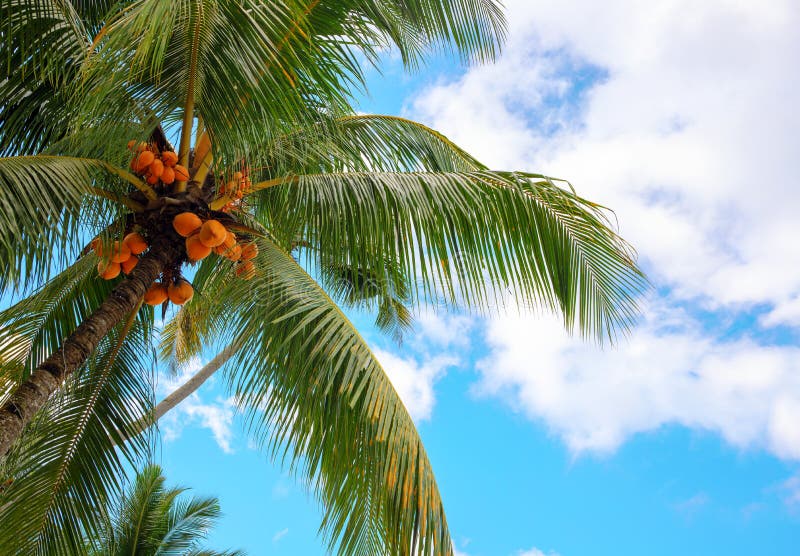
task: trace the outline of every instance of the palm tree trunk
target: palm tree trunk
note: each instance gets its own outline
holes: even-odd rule
[[[134,432],[129,438],[134,437],[143,432],[190,395],[196,391],[209,378],[227,362],[239,349],[239,344],[235,341],[226,347],[194,375],[183,384],[157,404],[152,413],[138,422],[134,427]]]
[[[154,243],[147,255],[141,259],[128,277],[117,285],[99,307],[63,342],[62,346],[37,367],[26,381],[22,383],[0,409],[0,458],[6,455],[11,446],[20,436],[25,426],[37,411],[43,407],[49,398],[75,370],[83,364],[110,330],[124,320],[137,306],[146,291],[166,266],[176,260],[180,253],[177,247],[167,242]]]

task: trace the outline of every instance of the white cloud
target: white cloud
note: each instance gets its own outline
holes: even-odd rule
[[[760,326],[800,325],[800,225],[796,214],[800,201],[799,112],[796,108],[800,71],[793,54],[800,50],[800,4],[791,0],[757,2],[666,0],[654,4],[628,0],[611,0],[601,4],[577,0],[507,0],[510,34],[507,47],[497,65],[473,67],[455,81],[436,83],[406,103],[407,114],[439,129],[493,168],[529,169],[569,179],[580,194],[615,209],[622,235],[636,247],[654,283],[671,291],[671,297],[650,308],[644,325],[616,351],[600,351],[566,336],[553,318],[515,317],[490,320],[487,330],[490,352],[480,365],[482,377],[475,391],[500,397],[531,418],[544,423],[575,451],[611,451],[632,435],[672,423],[718,432],[735,446],[764,448],[782,458],[800,460],[800,348],[759,345],[757,329],[737,334],[741,339],[729,342],[712,337],[678,305],[732,311],[768,306]]]
[[[462,347],[469,344],[471,338],[470,334],[475,323],[474,319],[468,316],[449,313],[437,313],[430,310],[424,310],[416,315],[414,324],[415,330],[413,341],[417,346],[433,345],[438,349],[453,347]]]
[[[413,358],[404,358],[385,350],[375,348],[374,353],[386,372],[412,418],[417,421],[430,419],[435,402],[433,385],[445,372],[447,368],[458,364],[458,360],[454,356],[442,355],[431,358],[420,364]]]
[[[275,533],[272,538],[273,542],[278,542],[284,538],[289,532],[289,528],[285,528]]]
[[[798,141],[800,114],[795,108],[800,71],[792,56],[800,49],[800,8],[790,0],[753,3],[715,0],[699,3],[686,0],[665,0],[656,5],[630,0],[614,0],[597,5],[583,1],[510,0],[506,7],[511,28],[509,44],[498,65],[473,68],[456,82],[436,84],[409,103],[408,112],[442,131],[494,167],[538,170],[570,179],[581,194],[615,208],[623,235],[634,243],[656,278],[687,298],[701,296],[710,306],[767,303],[780,306],[800,295],[800,246],[795,208],[800,204]],[[764,324],[798,323],[798,309],[776,310]],[[605,77],[581,95],[575,87],[582,75],[599,69]]]
[[[800,472],[788,479],[780,485],[780,489],[783,495],[784,502],[789,509],[794,510],[800,509]]]
[[[707,493],[703,492],[698,492],[698,493],[685,500],[679,502],[674,505],[675,510],[682,514],[687,518],[692,518],[701,510],[707,506],[711,500]]]
[[[524,551],[520,551],[517,556],[559,556],[559,554],[555,552],[548,552],[546,553],[539,549],[535,547]]]
[[[791,299],[786,301],[775,308],[760,319],[762,325],[769,327],[784,324],[795,326],[800,326],[800,294]]]
[[[218,397],[214,403],[201,403],[189,396],[179,407],[179,411],[188,417],[189,423],[194,422],[211,431],[219,447],[226,453],[233,453],[234,451],[231,445],[233,434],[232,428],[236,405],[233,398],[222,399]],[[184,426],[188,423],[184,419]]]
[[[749,340],[717,341],[707,338],[699,325],[683,312],[660,303],[646,309],[644,322],[634,331],[630,339],[612,349],[602,350],[566,334],[555,318],[524,316],[498,318],[487,323],[488,356],[477,363],[481,378],[474,388],[479,395],[498,395],[528,417],[544,423],[574,451],[611,452],[630,436],[672,423],[717,432],[735,446],[764,448],[785,459],[800,460],[800,348],[761,346]]]
[[[226,453],[233,453],[232,443],[233,435],[233,422],[236,406],[234,398],[217,398],[210,402],[202,398],[199,390],[190,395],[161,419],[159,425],[163,439],[168,442],[173,441],[180,437],[184,428],[188,426],[198,426],[209,429],[219,447]],[[174,391],[203,367],[205,363],[199,358],[195,357],[184,366],[180,368],[175,376],[165,373],[160,374],[157,389],[157,393],[160,400]]]

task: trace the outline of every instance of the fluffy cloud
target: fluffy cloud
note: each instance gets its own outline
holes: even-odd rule
[[[550,552],[546,553],[539,549],[535,547],[524,551],[520,551],[517,556],[560,556],[554,552]]]
[[[419,349],[423,349],[430,344],[438,350],[456,347],[460,348],[469,344],[475,320],[467,316],[445,312],[437,313],[427,310],[415,315],[414,331],[415,335],[409,340]]]
[[[435,402],[434,389],[434,384],[445,372],[447,368],[457,365],[458,361],[455,357],[444,355],[434,357],[421,364],[411,357],[404,358],[391,352],[375,348],[374,353],[389,377],[394,387],[407,409],[412,418],[417,421],[430,419]]]
[[[284,528],[274,534],[272,539],[274,543],[276,543],[282,540],[289,533],[289,529],[288,528]]]
[[[198,391],[193,393],[163,417],[158,423],[164,440],[168,442],[178,438],[185,427],[194,425],[209,429],[219,447],[226,453],[234,453],[231,443],[233,438],[233,421],[236,407],[235,400],[231,398],[224,399],[219,397],[212,401],[203,400]],[[194,359],[179,369],[178,375],[172,375],[161,373],[157,389],[157,393],[160,399],[170,394],[202,368],[205,363],[198,358]]]
[[[785,459],[800,459],[800,347],[761,346],[748,339],[717,341],[704,336],[701,326],[683,311],[659,303],[646,309],[646,318],[629,339],[613,349],[601,350],[565,333],[555,318],[516,316],[490,321],[487,326],[488,356],[477,363],[481,378],[474,388],[479,395],[500,395],[521,412],[544,423],[574,451],[611,452],[632,435],[672,423],[717,432],[734,446],[764,448]]]
[[[544,423],[574,450],[611,451],[632,435],[672,423],[718,432],[735,446],[764,448],[783,458],[800,460],[800,348],[759,344],[760,327],[800,326],[800,248],[797,208],[800,204],[798,141],[800,114],[795,108],[800,72],[793,55],[800,50],[800,8],[790,0],[759,2],[665,0],[655,4],[626,0],[593,3],[582,1],[507,0],[510,34],[507,47],[497,65],[474,67],[454,81],[435,83],[407,102],[407,113],[437,128],[491,166],[506,169],[528,169],[570,179],[580,194],[614,208],[622,235],[634,244],[654,283],[671,293],[646,308],[645,323],[616,350],[601,351],[567,336],[554,319],[521,316],[490,320],[485,326],[490,352],[480,363],[477,393],[499,396],[533,419]],[[735,321],[738,310],[768,308],[750,330],[738,330],[734,341],[712,336],[696,319],[696,309],[713,309]]]
[[[780,489],[783,495],[784,502],[791,510],[796,511],[800,508],[800,474],[797,474],[786,480],[780,487]]]
[[[768,303],[780,307],[794,298],[794,309],[775,310],[764,324],[797,323],[800,288],[800,257],[795,208],[800,202],[796,180],[800,170],[796,136],[800,114],[795,108],[800,72],[792,54],[800,49],[799,12],[796,2],[777,0],[755,3],[714,0],[700,3],[678,0],[649,3],[621,0],[593,4],[582,1],[510,0],[507,4],[511,29],[507,51],[496,66],[473,68],[457,81],[437,84],[409,103],[408,112],[441,130],[494,167],[538,170],[570,179],[581,193],[616,209],[623,235],[635,244],[654,277],[687,299],[699,296],[710,306]]]

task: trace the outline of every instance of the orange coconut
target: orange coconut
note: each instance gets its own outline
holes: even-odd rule
[[[138,232],[133,232],[126,235],[123,240],[123,243],[127,245],[133,255],[138,255],[144,252],[148,247],[148,245],[145,240]]]
[[[175,216],[173,220],[173,227],[180,236],[187,237],[191,235],[203,226],[202,220],[195,214],[190,212],[184,212]]]
[[[97,237],[91,241],[90,245],[93,250],[98,257],[103,257],[103,247],[102,240],[98,237]]]
[[[186,238],[186,251],[188,258],[192,261],[198,261],[203,259],[211,253],[212,249],[201,242],[200,236],[196,234]]]
[[[121,269],[124,274],[129,274],[138,263],[140,259],[136,256],[131,256],[121,264]]]
[[[245,280],[249,280],[255,276],[255,266],[252,261],[248,260],[248,261],[241,262],[237,265],[236,272],[237,276]]]
[[[193,289],[187,280],[180,279],[177,283],[173,284],[168,287],[168,295],[171,302],[177,305],[183,305],[193,297]]]
[[[219,255],[224,255],[226,251],[232,247],[236,244],[236,239],[234,234],[228,231],[225,240],[219,245],[214,248],[214,252]]]
[[[200,239],[207,247],[215,247],[225,242],[228,232],[222,224],[216,220],[207,220],[202,226],[199,233]]]
[[[177,164],[174,166],[175,178],[178,181],[187,181],[189,178],[189,173],[187,169],[181,165]]]
[[[121,270],[121,266],[119,263],[113,262],[100,261],[97,267],[99,275],[104,279],[109,280],[115,278],[120,274]]]
[[[224,257],[232,261],[238,261],[241,257],[242,253],[242,249],[240,245],[236,244],[230,248],[223,253]]]
[[[178,160],[178,156],[175,152],[171,151],[163,151],[161,154],[161,159],[163,163],[166,167],[173,167],[177,164]]]
[[[155,158],[154,154],[150,151],[144,150],[137,155],[131,162],[131,168],[137,173],[143,173],[148,168]]]
[[[156,158],[150,163],[148,170],[149,174],[159,179],[162,174],[165,166],[162,161]]]
[[[114,263],[120,263],[130,258],[131,254],[131,250],[128,245],[123,242],[119,241],[115,241],[112,245],[111,255],[110,260]]]
[[[257,245],[253,242],[243,245],[242,250],[241,258],[244,260],[250,260],[255,258],[258,254],[258,249]]]
[[[163,183],[167,185],[172,184],[175,180],[175,172],[173,168],[169,167],[165,167],[162,173],[160,178]]]
[[[154,282],[144,295],[143,301],[147,304],[153,306],[161,305],[168,297],[168,292],[167,287],[163,284],[158,282]]]

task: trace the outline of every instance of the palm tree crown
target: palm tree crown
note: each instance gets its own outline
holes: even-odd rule
[[[218,499],[212,498],[186,498],[184,488],[167,488],[160,466],[150,464],[136,474],[135,480],[110,511],[104,513],[99,537],[86,539],[88,556],[234,556],[242,553],[232,551],[220,552],[208,550],[201,550],[200,546],[209,532],[221,515]]]
[[[142,0],[132,1],[0,0],[0,60],[0,254],[0,286],[19,300],[0,314],[0,472],[7,482],[0,496],[0,553],[80,553],[84,537],[106,526],[94,509],[120,492],[125,466],[148,454],[154,399],[150,371],[157,359],[176,366],[207,349],[219,349],[228,384],[247,420],[249,432],[316,492],[325,510],[321,531],[332,549],[344,554],[453,554],[445,513],[430,463],[410,417],[379,363],[341,308],[371,308],[381,329],[398,336],[410,326],[414,308],[427,303],[478,311],[493,310],[506,300],[561,312],[566,326],[598,340],[613,339],[636,318],[636,298],[645,283],[629,247],[611,228],[604,209],[578,196],[568,184],[540,174],[491,170],[438,133],[418,123],[395,117],[357,114],[351,104],[364,85],[363,64],[376,63],[384,48],[396,48],[409,68],[418,67],[432,50],[451,51],[467,63],[493,60],[505,29],[497,0]],[[167,316],[157,353],[152,348],[156,320]]]

